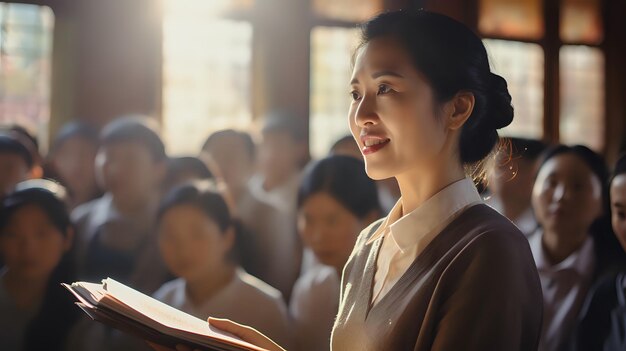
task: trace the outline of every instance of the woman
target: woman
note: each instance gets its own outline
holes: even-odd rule
[[[513,224],[483,203],[466,171],[478,164],[491,152],[498,140],[497,130],[510,124],[514,114],[504,78],[490,72],[487,53],[480,39],[465,26],[447,17],[425,11],[409,12],[400,11],[381,14],[364,25],[362,42],[356,52],[351,84],[350,129],[364,156],[366,171],[374,179],[397,178],[402,196],[389,215],[363,230],[344,269],[339,310],[331,338],[331,350],[536,350],[541,328],[541,288],[527,240]],[[208,319],[210,324],[270,350],[282,350],[279,346],[251,328],[228,321]]]
[[[613,247],[619,247],[621,250],[618,261],[622,264],[617,273],[609,274],[595,285],[590,291],[580,313],[574,337],[574,345],[573,350],[597,350],[612,351],[623,350],[626,344],[626,266],[626,205],[626,155],[622,155],[616,164],[610,186],[610,200],[612,228],[619,244],[615,243]],[[607,254],[605,249],[603,255]]]
[[[79,311],[60,283],[75,280],[70,250],[72,246],[74,233],[65,203],[65,190],[57,184],[46,180],[30,180],[18,184],[15,191],[0,200],[0,255],[6,264],[0,271],[0,350],[64,350],[68,348],[71,331],[78,318]]]
[[[360,232],[373,221],[381,216],[376,183],[367,176],[363,168],[363,162],[349,156],[331,156],[309,165],[305,170],[298,194],[298,230],[306,247],[310,249],[319,263],[304,274],[296,282],[290,302],[290,310],[294,323],[298,351],[318,351],[329,350],[331,330],[338,311],[341,273],[348,259]]]
[[[537,174],[532,194],[532,204],[536,217],[541,228],[529,238],[530,244],[539,273],[544,297],[544,318],[543,329],[539,350],[563,350],[568,343],[576,317],[592,283],[606,268],[610,251],[603,249],[608,228],[603,225],[605,215],[606,183],[608,172],[601,156],[584,146],[559,146],[548,151],[544,157]]]

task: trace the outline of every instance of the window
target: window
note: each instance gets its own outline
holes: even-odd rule
[[[600,12],[600,0],[560,0],[557,4],[536,0],[481,0],[478,25],[479,31],[488,38],[485,42],[495,72],[500,74],[508,81],[515,111],[515,118],[513,124],[503,130],[503,134],[544,139],[569,144],[582,143],[600,152],[604,146],[605,127],[604,53],[599,46],[603,40],[602,19]],[[545,11],[555,11],[554,5],[560,19],[560,28],[547,26]],[[546,116],[544,111],[559,111]]]
[[[542,48],[536,44],[501,40],[485,39],[484,42],[488,52],[492,71],[506,78],[515,111],[515,117],[512,124],[502,130],[502,135],[541,139],[543,135],[543,95],[544,73],[544,56]]]
[[[311,33],[311,70],[310,131],[312,136],[310,145],[311,153],[318,158],[325,156],[334,142],[345,135],[350,133],[348,125],[348,113],[350,102],[348,83],[351,75],[351,54],[357,45],[358,31],[353,28],[329,27],[315,27]]]
[[[0,3],[0,88],[0,124],[19,124],[38,137],[42,146],[47,145],[48,129],[50,114],[50,78],[52,43],[52,36],[54,17],[50,8],[42,6],[19,4]]]
[[[170,154],[197,154],[206,138],[213,132],[225,128],[247,128],[252,121],[251,102],[251,89],[252,25],[248,21],[228,19],[222,16],[229,11],[251,8],[252,0],[210,0],[163,0],[163,123],[164,139]]]
[[[326,20],[338,21],[335,26],[323,25],[315,25],[311,30],[310,96],[310,149],[314,158],[320,158],[326,156],[331,146],[336,140],[349,133],[348,122],[348,113],[350,104],[349,89],[349,82],[351,74],[351,56],[358,43],[359,31],[356,26],[358,22],[368,19],[383,10],[383,1],[337,0],[313,0],[313,9],[319,22]]]
[[[560,83],[561,87],[560,130],[561,142],[568,144],[584,144],[596,150],[601,150],[604,146],[604,120],[605,116],[604,109],[604,57],[600,49],[585,46],[565,45],[560,50]]]

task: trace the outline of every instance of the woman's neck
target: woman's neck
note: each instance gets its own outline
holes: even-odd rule
[[[227,264],[221,269],[214,270],[212,273],[200,279],[194,281],[190,280],[186,280],[186,287],[187,293],[194,304],[199,304],[210,299],[231,282],[234,277],[236,268],[231,264]],[[211,277],[208,279],[205,277]]]
[[[30,309],[35,307],[39,304],[43,297],[48,283],[48,277],[38,278],[26,278],[13,273],[9,269],[2,278],[7,291],[9,295],[20,309]]]
[[[410,213],[427,200],[449,185],[466,177],[463,167],[459,162],[448,162],[439,165],[434,164],[426,169],[414,169],[396,176],[402,197],[402,204],[403,214]]]
[[[560,234],[547,230],[542,234],[542,246],[547,257],[551,264],[558,264],[575,252],[581,248],[587,238],[588,233],[582,231],[578,233],[569,233],[565,235]],[[561,239],[565,237],[568,239]]]

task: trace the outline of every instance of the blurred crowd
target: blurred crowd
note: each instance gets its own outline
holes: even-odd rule
[[[83,315],[60,285],[80,280],[94,282],[110,277],[198,318],[221,317],[252,326],[291,350],[328,351],[331,330],[339,303],[341,273],[360,232],[375,220],[386,215],[400,197],[395,180],[373,181],[366,175],[360,150],[351,135],[337,140],[323,160],[309,160],[306,133],[299,119],[283,111],[266,116],[258,140],[244,130],[222,130],[209,135],[196,155],[169,157],[154,119],[143,116],[122,116],[99,130],[83,122],[70,122],[59,130],[46,155],[41,155],[37,139],[20,126],[5,126],[0,133],[0,350],[149,350],[143,341],[93,322]],[[601,155],[582,145],[547,145],[538,140],[503,138],[476,182],[486,202],[512,221],[528,238],[541,281],[544,319],[540,350],[601,350],[609,344],[618,350],[626,328],[626,156],[609,167]]]

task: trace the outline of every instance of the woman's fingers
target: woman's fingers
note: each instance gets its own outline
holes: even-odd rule
[[[209,325],[215,328],[229,333],[249,343],[271,351],[283,351],[285,350],[267,337],[253,328],[225,319],[214,318],[210,317],[208,320]]]

